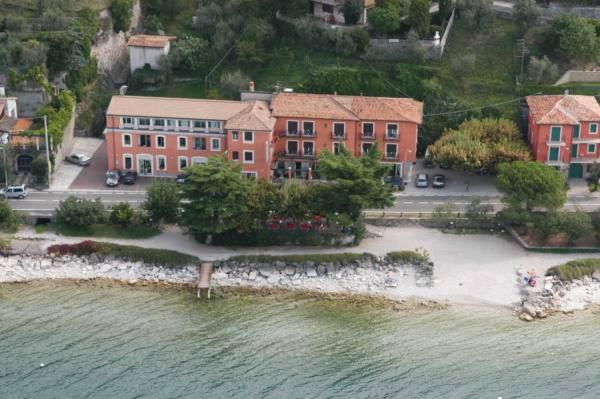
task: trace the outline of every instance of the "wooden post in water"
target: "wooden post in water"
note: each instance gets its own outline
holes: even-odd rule
[[[213,264],[209,262],[205,262],[200,264],[198,271],[197,288],[197,297],[200,298],[201,294],[201,290],[205,288],[207,289],[207,298],[210,299],[211,288],[210,286],[213,269]]]

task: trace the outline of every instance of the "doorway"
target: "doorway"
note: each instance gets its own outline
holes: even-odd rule
[[[151,158],[147,157],[138,156],[138,174],[142,176],[150,176],[153,174],[152,171],[152,162]]]

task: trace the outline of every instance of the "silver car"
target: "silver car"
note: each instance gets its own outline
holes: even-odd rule
[[[422,174],[418,174],[416,179],[415,182],[416,187],[421,188],[426,188],[429,186],[429,182],[428,175],[426,174],[420,173]]]
[[[118,185],[119,181],[119,172],[117,171],[107,171],[106,174],[106,185],[109,187],[115,187]]]
[[[87,166],[91,163],[91,158],[83,154],[78,153],[80,154],[72,154],[66,157],[65,160],[74,164],[81,166]]]
[[[11,199],[21,199],[26,198],[28,194],[27,189],[25,185],[20,185],[18,186],[9,186],[2,190],[0,190],[0,198]]]

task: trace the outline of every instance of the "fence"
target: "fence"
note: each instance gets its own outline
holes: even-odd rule
[[[389,38],[385,39],[371,39],[369,48],[364,57],[376,60],[397,60],[410,58],[412,55],[412,44],[409,40],[396,38]],[[416,43],[424,50],[425,59],[438,59],[442,57],[452,28],[454,24],[455,16],[455,11],[453,11],[447,23],[443,34],[441,38],[430,40],[420,40]]]

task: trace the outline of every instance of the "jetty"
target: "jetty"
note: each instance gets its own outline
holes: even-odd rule
[[[211,281],[213,270],[213,263],[208,262],[204,262],[200,264],[198,269],[197,288],[197,297],[201,299],[202,290],[207,289],[207,298],[210,299],[211,289]]]

